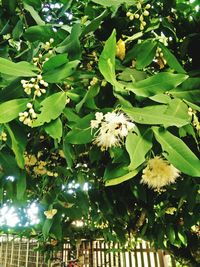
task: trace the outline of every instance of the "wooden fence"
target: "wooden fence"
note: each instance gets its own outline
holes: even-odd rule
[[[36,240],[32,239],[20,238],[13,236],[6,235],[0,237],[0,267],[54,267],[67,266],[67,263],[74,257],[78,258],[78,267],[175,267],[176,265],[174,260],[162,251],[156,251],[150,248],[148,243],[142,241],[131,251],[122,251],[120,245],[120,244],[107,243],[102,240],[89,241],[87,240],[81,240],[76,250],[73,249],[68,241],[63,244],[63,250],[54,255],[54,260],[45,263],[44,259],[44,255],[35,250],[38,245]]]
[[[148,243],[144,241],[139,242],[134,249],[130,251],[125,251],[121,248],[119,243],[115,244],[107,243],[102,240],[91,241],[83,240],[80,245],[77,252],[77,257],[79,260],[79,265],[77,266],[84,267],[175,267],[176,265],[174,260],[168,255],[164,252],[160,250],[156,251],[150,247]],[[69,262],[71,253],[71,248],[69,243],[65,243],[63,247],[63,253],[62,257],[65,262]]]

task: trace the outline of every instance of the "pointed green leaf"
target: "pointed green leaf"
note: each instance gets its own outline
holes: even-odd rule
[[[15,155],[16,160],[19,167],[22,169],[24,168],[24,147],[20,144],[19,140],[17,140],[15,135],[11,128],[7,125],[5,125],[6,128],[8,132],[11,139],[12,145],[12,149]]]
[[[168,102],[168,107],[165,113],[167,115],[173,116],[177,118],[180,118],[186,121],[190,122],[191,120],[191,118],[188,113],[188,107],[182,100],[178,99],[173,99]]]
[[[137,175],[138,171],[139,170],[134,170],[130,172],[126,169],[128,168],[119,167],[117,168],[109,166],[108,166],[105,171],[104,178],[106,187],[107,186],[112,186],[117,185],[131,179]]]
[[[181,84],[182,85],[178,87],[173,89],[169,92],[172,96],[177,98],[184,99],[193,103],[200,103],[200,89],[199,91],[200,85],[200,78],[189,78]]]
[[[17,181],[17,199],[19,200],[23,200],[26,189],[26,176],[24,172],[21,172],[20,176]]]
[[[163,154],[167,160],[182,172],[191,176],[198,177],[200,176],[200,161],[196,156],[182,140],[169,132],[163,129],[161,129],[157,127],[152,127],[156,139],[161,145],[164,153]]]
[[[88,90],[83,98],[76,106],[76,111],[79,113],[81,109],[84,104],[88,107],[93,109],[97,109],[94,99],[94,98],[98,93],[100,89],[101,88],[97,85],[93,85],[95,86],[91,86]]]
[[[41,18],[36,10],[30,5],[24,3],[24,8],[30,13],[32,17],[38,25],[45,25],[45,23]]]
[[[137,44],[135,48],[135,55],[133,55],[136,60],[136,68],[138,69],[142,69],[149,65],[153,61],[156,51],[156,42],[155,42],[151,40],[147,40],[141,43],[142,44]],[[148,51],[148,53],[145,52]]]
[[[37,117],[37,118],[33,123],[32,127],[37,127],[42,125],[46,122],[50,122],[51,120],[55,120],[62,112],[65,107],[66,103],[66,93],[64,92],[58,92],[48,97],[44,100],[41,102],[41,106],[40,110],[41,112]]]
[[[45,126],[44,128],[47,134],[51,136],[53,138],[58,140],[58,142],[60,142],[62,135],[62,120],[61,122],[60,118],[55,119],[57,120],[52,121],[46,125]]]
[[[169,240],[171,244],[173,244],[176,238],[176,235],[174,229],[172,225],[167,225],[166,233]]]
[[[74,128],[73,130],[68,133],[65,139],[67,143],[76,144],[86,144],[91,142],[93,138],[92,133],[91,135],[91,130],[90,128],[82,129],[78,128]]]
[[[179,73],[184,73],[182,74],[186,73],[186,72],[176,58],[170,51],[168,48],[161,43],[159,43],[159,45],[162,50],[163,56],[164,54],[164,59],[166,60],[168,65],[173,69]]]
[[[181,242],[184,246],[187,246],[187,237],[185,233],[181,231],[178,231],[178,236]]]
[[[135,94],[139,96],[147,97],[156,95],[157,94],[166,92],[175,88],[182,83],[188,78],[188,76],[184,74],[174,74],[166,72],[162,72],[155,75],[144,80],[128,85],[126,89],[133,92]]]
[[[75,60],[67,63],[49,71],[44,74],[43,78],[46,82],[51,83],[58,83],[62,81],[66,78],[73,74],[76,68],[79,63],[79,60]]]
[[[38,68],[33,65],[29,63],[24,61],[17,63],[15,63],[11,61],[4,58],[0,58],[0,73],[7,74],[12,76],[25,77],[30,77],[37,76],[37,74],[32,71],[39,71]]]
[[[157,106],[152,106],[141,108],[133,108],[135,107],[129,108],[123,108],[124,112],[134,121],[140,124],[155,125],[164,125],[164,127],[174,126],[181,127],[189,123],[188,121],[173,115],[169,115],[165,114],[167,107],[166,105],[155,105]]]
[[[134,170],[145,161],[145,156],[152,146],[152,131],[150,128],[146,128],[148,129],[137,130],[133,133],[129,133],[126,139],[126,149],[129,155],[130,159],[130,165],[128,166],[129,170]]]
[[[55,38],[55,33],[53,29],[52,25],[34,25],[36,26],[32,26],[27,29],[24,34],[24,37],[29,41],[35,42],[36,41],[44,42],[49,41],[50,38]]]
[[[9,122],[18,117],[20,112],[24,111],[26,108],[26,106],[29,101],[29,99],[25,98],[23,99],[16,99],[4,102],[5,103],[0,104],[0,123],[5,123]]]
[[[46,219],[42,228],[42,233],[44,237],[45,240],[47,237],[48,237],[50,229],[51,229],[53,223],[53,219]]]
[[[133,1],[131,0],[108,0],[110,1],[104,0],[91,0],[94,2],[103,6],[109,7],[114,6],[118,6],[124,3],[131,5],[133,4]]]
[[[107,81],[113,85],[116,91],[124,92],[124,86],[121,84],[116,80],[115,69],[115,64],[116,44],[116,32],[114,29],[111,35],[105,43],[105,44],[104,48],[99,58],[99,69],[102,74],[106,80]]]

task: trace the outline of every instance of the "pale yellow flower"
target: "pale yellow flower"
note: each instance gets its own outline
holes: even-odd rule
[[[174,207],[170,207],[166,209],[165,213],[168,214],[173,215],[177,210],[178,209]]]
[[[125,58],[126,50],[125,43],[122,39],[118,39],[120,40],[117,42],[116,53],[116,57],[117,57],[121,60],[123,60]]]
[[[52,219],[57,212],[57,209],[53,209],[45,211],[44,210],[44,215],[45,215],[47,219]]]
[[[158,156],[156,156],[148,161],[146,168],[143,171],[142,179],[141,182],[148,185],[149,188],[158,189],[162,187],[175,182],[176,178],[180,176],[180,171],[177,169],[171,164],[166,160]]]

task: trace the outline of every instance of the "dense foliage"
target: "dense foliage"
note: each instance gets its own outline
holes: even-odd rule
[[[198,1],[170,0],[151,1],[145,0],[59,0],[0,0],[0,186],[1,205],[13,205],[24,220],[13,230],[36,236],[46,244],[46,248],[53,247],[66,236],[72,239],[83,237],[95,238],[103,236],[106,240],[119,241],[125,244],[128,237],[138,237],[148,240],[157,248],[167,249],[178,257],[195,266],[200,262],[199,239],[200,189],[199,180],[200,172],[199,147],[200,125],[199,118],[200,104],[200,17]],[[34,202],[39,206],[40,223],[36,225],[28,224],[24,208]],[[76,227],[81,220],[83,224],[81,228]],[[7,231],[7,226],[1,226],[2,231]]]

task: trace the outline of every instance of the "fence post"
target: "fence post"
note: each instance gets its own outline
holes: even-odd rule
[[[25,267],[28,267],[28,263],[29,253],[29,244],[30,240],[28,238],[27,242],[26,253],[26,262]]]
[[[8,235],[6,235],[6,245],[5,258],[5,262],[4,266],[6,267],[7,263],[7,259],[8,247]]]
[[[21,237],[19,240],[18,256],[18,263],[17,267],[20,267],[20,260],[21,246]]]
[[[165,267],[164,259],[164,255],[162,251],[160,250],[158,250],[158,254],[160,267]]]

